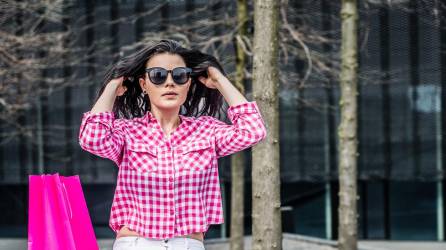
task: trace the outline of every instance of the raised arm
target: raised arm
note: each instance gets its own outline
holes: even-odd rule
[[[221,157],[240,151],[256,144],[265,138],[267,134],[266,128],[262,117],[258,107],[255,101],[249,102],[227,78],[217,69],[209,66],[208,71],[209,78],[200,77],[199,80],[208,87],[218,89],[229,105],[227,113],[232,124],[230,125],[213,118],[216,149],[217,157]]]
[[[231,106],[228,109],[227,113],[232,125],[227,124],[214,118],[214,131],[217,157],[222,157],[243,150],[256,144],[265,138],[267,133],[264,123],[255,101]]]
[[[79,144],[84,150],[101,157],[111,159],[119,166],[122,159],[122,150],[125,142],[124,131],[124,124],[120,119],[115,119],[114,114],[112,111],[114,102],[117,96],[122,95],[125,91],[125,87],[122,86],[123,76],[112,80],[107,84],[103,92],[93,107],[91,111],[86,111],[83,115],[79,132]]]

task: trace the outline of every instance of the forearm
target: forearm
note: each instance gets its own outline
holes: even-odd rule
[[[116,97],[116,92],[117,86],[114,84],[108,84],[105,88],[103,92],[97,101],[94,105],[91,111],[92,115],[93,114],[100,112],[108,111],[112,111],[113,107]]]
[[[79,144],[81,148],[95,155],[113,160],[118,166],[122,159],[121,154],[125,139],[124,124],[121,120],[115,120],[114,115],[112,112],[114,102],[117,95],[117,83],[112,82],[107,85],[95,104],[94,105],[91,111],[85,112],[82,119],[79,134]]]
[[[238,89],[225,77],[218,81],[216,85],[217,88],[224,97],[229,106],[232,106],[248,102],[248,101]]]

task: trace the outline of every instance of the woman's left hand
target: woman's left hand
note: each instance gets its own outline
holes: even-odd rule
[[[203,83],[206,87],[214,89],[217,89],[217,86],[226,78],[216,67],[210,66],[207,69],[207,71],[208,77],[206,78],[202,76],[198,78],[199,81]]]

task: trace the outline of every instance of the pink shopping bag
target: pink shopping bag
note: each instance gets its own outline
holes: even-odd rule
[[[82,188],[78,175],[65,177],[57,173],[52,175],[30,175],[29,179],[28,242],[28,250],[97,250],[99,249],[83,194]]]

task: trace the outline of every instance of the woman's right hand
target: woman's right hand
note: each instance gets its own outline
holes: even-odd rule
[[[107,86],[112,86],[116,91],[116,96],[122,96],[125,92],[127,89],[127,87],[125,86],[123,86],[123,81],[124,83],[125,78],[124,76],[120,76],[122,77],[115,78],[108,82]]]

